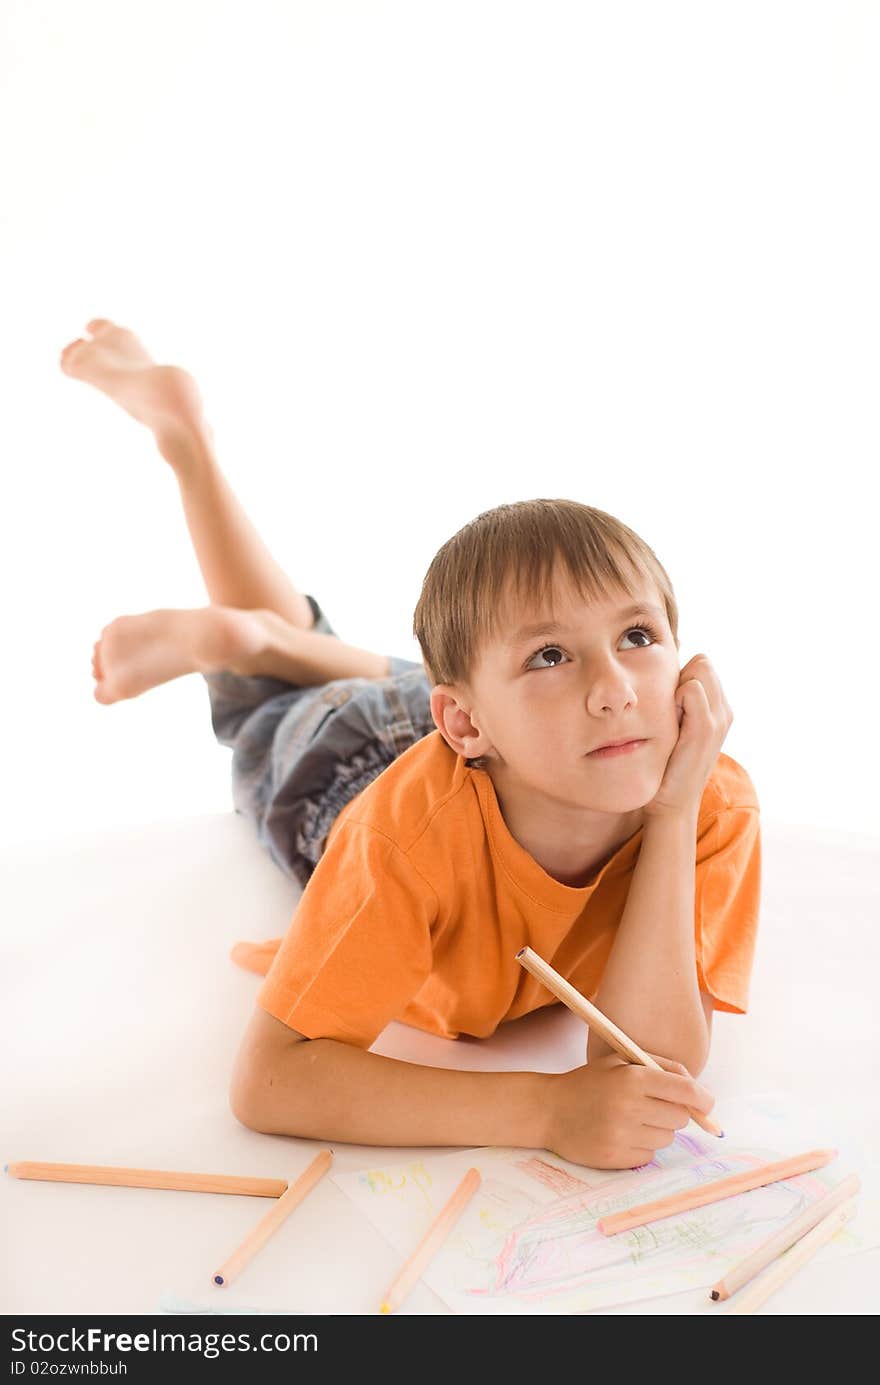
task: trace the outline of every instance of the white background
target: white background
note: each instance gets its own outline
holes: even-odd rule
[[[102,626],[121,613],[207,604],[172,475],[146,432],[99,393],[60,374],[59,351],[96,315],[133,327],[158,358],[187,366],[199,381],[228,479],[295,585],[316,595],[340,635],[355,644],[418,659],[411,616],[429,560],[450,535],[484,509],[522,498],[567,496],[612,512],[644,537],[669,572],[681,607],[681,662],[702,651],[714,661],[736,718],[723,749],[749,770],[767,821],[880,837],[876,799],[880,686],[874,488],[878,451],[880,8],[876,3],[551,3],[155,0],[139,5],[100,0],[6,0],[0,13],[0,298],[3,302],[0,551],[3,604],[3,841],[36,840],[231,809],[228,750],[214,743],[204,682],[190,676],[109,708],[94,702],[89,660]]]

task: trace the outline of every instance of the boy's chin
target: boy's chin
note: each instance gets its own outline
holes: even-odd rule
[[[615,789],[597,790],[593,785],[593,792],[586,791],[579,795],[584,807],[618,817],[638,813],[652,800],[654,794],[646,791],[644,785],[640,785],[631,792],[619,786]]]

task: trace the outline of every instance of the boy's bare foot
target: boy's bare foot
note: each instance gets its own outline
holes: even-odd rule
[[[210,606],[193,610],[158,610],[136,615],[118,617],[105,627],[93,650],[92,673],[96,681],[94,696],[99,703],[108,704],[134,697],[153,687],[189,673],[227,670],[246,673],[265,647],[268,637],[260,612]]]
[[[201,397],[194,378],[180,367],[157,364],[134,333],[106,319],[93,319],[86,326],[91,338],[79,338],[69,343],[61,352],[60,365],[65,374],[98,388],[154,433],[160,452],[172,466],[183,463],[198,450],[203,439],[210,437],[210,429],[204,417]]]
[[[93,649],[92,673],[96,683],[94,698],[104,704],[132,698],[160,684],[193,672],[207,673],[224,670],[246,676],[272,677],[303,686],[322,684],[336,678],[387,678],[390,673],[390,658],[343,643],[336,636],[295,627],[272,610],[210,606],[193,610],[168,609],[119,617],[105,627]]]

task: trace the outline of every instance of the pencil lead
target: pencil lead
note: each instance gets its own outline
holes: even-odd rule
[[[719,1300],[720,1296],[719,1292],[715,1290],[712,1290],[710,1296],[713,1301]]]
[[[392,1310],[390,1306],[387,1302],[383,1302],[380,1308],[380,1314],[390,1314]]]

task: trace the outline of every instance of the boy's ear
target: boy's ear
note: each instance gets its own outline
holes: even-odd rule
[[[465,758],[474,758],[486,752],[490,747],[487,738],[474,726],[468,710],[460,699],[461,694],[454,686],[440,684],[432,689],[430,700],[431,712],[435,725],[452,750]]]

